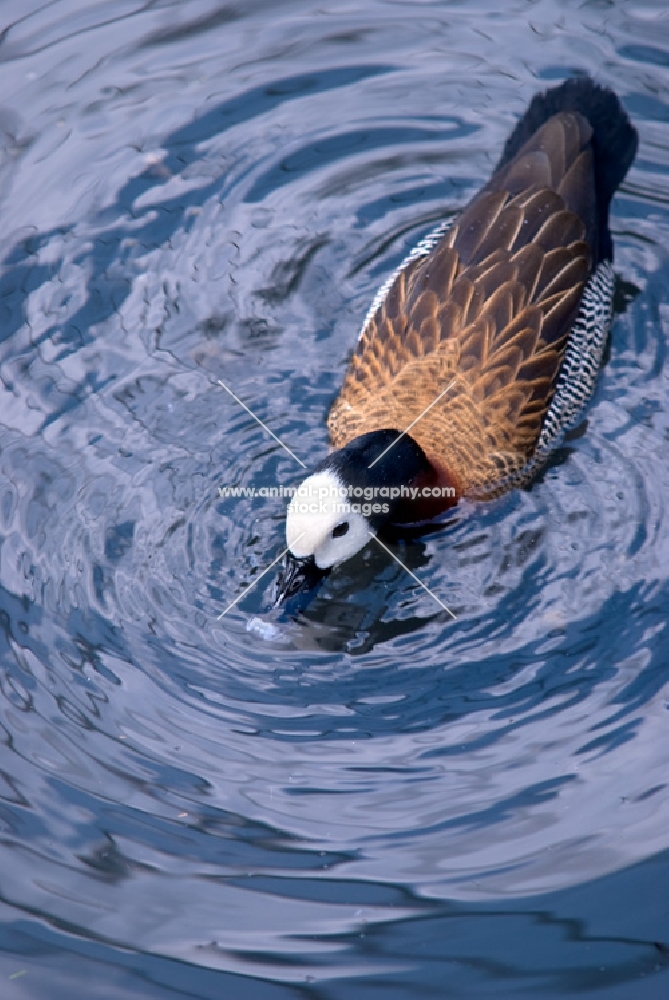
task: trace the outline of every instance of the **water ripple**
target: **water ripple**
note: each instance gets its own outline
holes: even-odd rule
[[[0,45],[4,249],[0,266],[0,735],[6,750],[0,773],[0,822],[8,953],[29,949],[36,984],[43,950],[76,954],[82,970],[103,963],[160,991],[187,967],[228,975],[235,996],[288,996],[280,985],[331,980],[407,983],[406,997],[426,995],[446,967],[467,996],[500,978],[542,993],[627,984],[667,967],[659,919],[636,934],[611,930],[597,901],[614,892],[633,895],[642,915],[658,897],[645,882],[669,846],[669,784],[666,780],[669,430],[666,359],[669,324],[669,108],[655,6],[599,5],[570,6],[567,19],[548,0],[511,7],[370,1],[360,10],[324,11],[301,0],[283,6],[281,19],[263,2],[242,7],[97,5],[64,0],[13,20]],[[219,485],[295,485],[303,470],[218,384],[219,378],[309,466],[327,453],[325,420],[374,289],[436,221],[454,213],[486,178],[512,123],[538,86],[594,63],[603,82],[614,85],[641,131],[640,155],[612,206],[618,284],[611,344],[592,407],[534,485],[491,504],[464,505],[427,535],[389,540],[405,564],[458,615],[456,623],[384,553],[372,545],[330,577],[313,602],[292,621],[267,612],[272,577],[260,574],[283,548],[283,501],[220,498]],[[579,948],[550,967],[532,968],[521,940],[558,950],[565,935]],[[219,996],[222,979],[202,980],[198,996]],[[217,615],[259,580],[219,622]]]

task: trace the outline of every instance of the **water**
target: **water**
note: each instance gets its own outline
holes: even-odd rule
[[[669,388],[665,355],[669,323],[669,24],[664,3],[517,1],[514,5],[368,0],[363,4],[158,2],[62,0],[41,5],[5,0],[0,51],[0,329],[0,603],[2,618],[0,836],[0,971],[3,998],[359,998],[597,996],[644,999],[669,996],[669,510]],[[510,128],[532,95],[576,68],[617,89],[641,134],[641,151],[612,208],[619,292],[610,349],[587,420],[530,490],[457,511],[437,533],[395,543],[395,552],[458,617],[456,622],[391,559],[373,547],[331,577],[303,614],[287,622],[267,613],[274,573],[258,577],[283,548],[282,500],[220,500],[218,486],[295,485],[302,468],[216,383],[222,380],[309,466],[328,452],[324,420],[375,288],[434,223],[456,211],[487,178]],[[260,580],[219,622],[216,617],[255,580]]]

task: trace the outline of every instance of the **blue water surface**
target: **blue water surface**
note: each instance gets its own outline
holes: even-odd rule
[[[0,992],[1,998],[407,1000],[432,997],[594,997],[649,1000],[669,997],[669,278],[669,16],[665,0],[473,0],[281,1],[4,0],[0,15]],[[611,345],[587,417],[532,487],[485,505],[463,505],[431,534],[392,541],[393,552],[457,617],[453,619],[391,556],[372,545],[332,575],[309,605],[290,618],[268,611],[275,573],[261,574],[283,550],[284,499],[220,497],[219,486],[296,486],[304,469],[219,383],[219,379],[308,467],[328,453],[325,420],[367,309],[379,284],[433,225],[455,213],[490,175],[506,136],[534,92],[583,70],[616,89],[640,133],[639,155],[611,208],[618,280]]]

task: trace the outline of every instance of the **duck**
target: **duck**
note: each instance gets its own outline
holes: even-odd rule
[[[326,419],[332,449],[294,492],[287,509],[285,561],[276,587],[276,606],[314,586],[335,567],[349,560],[387,526],[427,524],[464,499],[489,500],[530,483],[569,430],[573,430],[592,396],[612,320],[615,276],[608,207],[637,154],[638,136],[615,92],[582,74],[535,95],[509,136],[490,179],[457,216],[423,238],[378,291],[366,316],[341,387]]]

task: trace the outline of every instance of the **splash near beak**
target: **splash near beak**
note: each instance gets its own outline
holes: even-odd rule
[[[317,567],[313,556],[299,559],[288,552],[285,558],[284,566],[277,582],[274,607],[281,606],[290,598],[297,594],[311,590],[327,575],[328,571]]]

